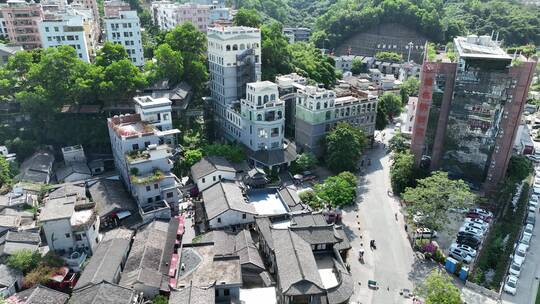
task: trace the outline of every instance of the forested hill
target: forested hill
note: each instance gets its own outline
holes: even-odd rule
[[[480,34],[489,34],[493,31],[499,31],[499,39],[503,39],[507,46],[531,43],[540,46],[540,9],[536,7],[523,5],[514,0],[358,0],[236,0],[237,7],[254,8],[267,18],[276,20],[287,26],[308,26],[314,30],[313,41],[319,46],[335,47],[347,38],[372,26],[386,22],[398,22],[424,35],[434,41],[443,43],[449,41],[455,36],[469,33]]]

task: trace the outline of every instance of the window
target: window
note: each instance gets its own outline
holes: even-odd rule
[[[167,198],[172,198],[174,196],[173,192],[168,192],[166,195]]]
[[[213,181],[216,181],[216,176],[213,176]]]
[[[96,230],[95,224],[92,225],[94,226],[92,226],[94,231]]]
[[[229,289],[225,289],[223,290],[224,292],[224,296],[229,296],[230,294],[230,293]]]
[[[242,215],[242,219],[246,219],[246,217],[247,217],[245,213],[243,214]]]
[[[157,183],[154,184],[154,189],[158,189],[159,188],[159,184]]]
[[[202,183],[205,183],[205,178],[202,178]]]
[[[77,234],[75,234],[75,237],[76,241],[81,241],[82,239],[81,235]]]
[[[153,202],[153,198],[151,197],[147,199],[147,203],[149,203],[149,204]]]
[[[161,196],[160,195],[156,195],[158,196],[155,196],[155,201],[160,201],[161,200]]]
[[[65,236],[66,238],[70,238],[71,237],[70,233],[66,233]]]
[[[144,144],[146,148],[147,147],[151,144],[150,141],[146,141]]]
[[[151,188],[148,184],[146,187],[146,190],[147,192],[151,190]]]
[[[137,144],[133,144],[132,147],[133,150],[138,150],[139,149],[139,145]]]
[[[218,217],[217,222],[220,223],[221,223],[221,218]]]

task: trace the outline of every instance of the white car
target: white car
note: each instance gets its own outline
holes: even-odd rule
[[[537,197],[534,195],[532,196],[531,195],[531,200],[529,200],[529,204],[527,205],[534,207],[535,209],[538,208],[538,199],[534,200],[533,201],[532,197]]]
[[[539,202],[539,197],[538,195],[534,195],[534,194],[530,196],[530,201],[533,201],[537,203]]]
[[[433,231],[433,234],[429,228],[422,227],[424,228],[417,228],[416,231],[416,238],[437,238],[437,231]]]
[[[459,230],[461,232],[465,232],[473,234],[478,236],[479,237],[483,237],[484,235],[484,231],[481,229],[466,226],[462,226]]]
[[[528,234],[523,234],[523,235],[520,240],[520,244],[523,244],[527,246],[527,250],[529,248],[531,239],[532,239],[532,235]]]
[[[466,227],[473,228],[480,230],[484,233],[486,232],[488,227],[483,225],[471,222],[465,222],[462,226],[462,227]]]
[[[528,246],[520,243],[516,248],[514,253],[513,258],[514,262],[520,265],[522,265],[524,262],[526,257],[526,253],[528,248]]]
[[[536,195],[540,195],[540,187],[533,187],[533,194]]]
[[[537,163],[540,162],[540,156],[534,155],[527,155],[526,157],[533,162]]]
[[[515,295],[517,290],[517,285],[518,279],[516,276],[510,275],[509,275],[506,280],[505,282],[504,289],[505,292],[511,294],[511,295]]]
[[[523,266],[516,263],[512,262],[510,267],[509,269],[509,273],[514,276],[519,277],[521,272],[522,267]]]
[[[454,243],[450,246],[450,250],[457,248],[460,249],[465,252],[469,255],[474,258],[476,256],[477,252],[475,249],[465,244],[462,244]]]
[[[479,218],[465,218],[464,223],[472,223],[483,226],[487,228],[489,225],[489,223],[488,223],[483,220]]]
[[[454,248],[449,250],[449,256],[455,259],[459,262],[462,262],[466,264],[469,264],[473,259],[467,252],[458,248]]]
[[[483,216],[492,218],[493,216],[492,212],[486,210],[481,208],[472,208],[468,211],[472,213],[476,213],[482,215],[484,215]]]
[[[534,228],[535,227],[531,224],[527,224],[524,229],[523,234],[523,235],[527,235],[532,237]]]

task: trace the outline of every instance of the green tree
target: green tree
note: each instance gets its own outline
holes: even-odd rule
[[[400,86],[400,93],[402,104],[405,105],[408,103],[409,96],[418,96],[419,84],[420,84],[419,80],[415,77],[408,77]]]
[[[237,12],[233,19],[234,24],[237,26],[245,26],[258,28],[261,24],[261,18],[257,10],[253,9],[248,9],[241,7]]]
[[[178,51],[182,54],[185,59],[186,54],[192,54],[204,57],[206,51],[207,45],[206,35],[200,31],[190,22],[186,22],[181,25],[177,26],[165,34],[164,42],[168,44],[173,50]]]
[[[154,304],[167,304],[169,303],[168,298],[162,295],[159,295],[155,297],[152,302]]]
[[[349,172],[343,172],[336,176],[329,177],[323,182],[325,183],[315,185],[315,192],[317,196],[329,205],[333,207],[342,207],[353,203],[356,197],[356,177]]]
[[[292,72],[292,56],[288,46],[288,39],[282,34],[282,25],[277,22],[271,22],[273,23],[261,26],[261,33],[262,49],[261,47],[262,79],[266,80],[274,81],[277,74],[287,74]]]
[[[329,168],[335,172],[350,171],[355,171],[357,163],[363,150],[367,144],[367,139],[364,133],[360,130],[347,123],[339,123],[326,137],[326,161]]]
[[[221,156],[226,158],[232,162],[240,162],[246,159],[245,153],[243,149],[239,145],[217,144],[210,144],[206,145],[202,148],[204,156]]]
[[[440,171],[435,171],[428,177],[418,180],[415,188],[407,187],[402,196],[406,204],[406,209],[408,214],[422,214],[424,219],[422,224],[432,230],[443,230],[449,222],[449,218],[447,212],[450,208],[466,208],[473,204],[475,197],[471,192],[467,184],[462,180],[452,180],[448,178],[448,173]]]
[[[367,72],[366,66],[362,63],[362,59],[359,57],[355,57],[352,61],[351,73],[355,75],[359,75],[358,74]]]
[[[28,249],[23,249],[13,253],[13,254],[8,257],[6,261],[7,265],[24,273],[25,274],[31,270],[37,267],[41,260],[41,255],[36,251],[32,251]]]
[[[0,188],[1,188],[5,185],[9,185],[11,182],[13,177],[12,175],[12,171],[9,163],[4,156],[0,156]]]
[[[515,182],[521,181],[530,175],[533,170],[533,165],[530,160],[523,156],[519,156],[513,155],[510,160],[506,174],[509,178]]]
[[[439,270],[433,270],[428,276],[425,281],[423,281],[417,289],[417,293],[424,298],[426,304],[459,304],[463,303],[460,296],[460,290],[452,283],[452,279],[446,273]]]
[[[299,197],[301,201],[309,206],[314,210],[319,210],[323,208],[324,206],[322,202],[317,196],[314,190],[309,189],[303,191],[299,193]]]
[[[401,100],[398,96],[389,92],[385,92],[379,99],[377,107],[376,126],[377,130],[383,130],[386,126],[393,118],[400,115],[402,108]]]
[[[403,60],[402,59],[401,55],[395,52],[387,51],[376,52],[375,58],[378,60],[392,62],[400,62]]]
[[[335,63],[332,58],[323,54],[320,49],[317,48],[312,44],[302,42],[298,42],[288,46],[292,57],[292,65],[296,72],[309,78],[315,81],[315,82],[324,84],[328,88],[333,87],[337,81],[338,75],[335,69]]]
[[[150,69],[152,70],[154,81],[167,80],[169,81],[169,84],[174,86],[180,82],[183,76],[183,57],[179,51],[175,51],[166,43],[160,45],[155,49],[154,54],[154,59],[151,63]]]
[[[409,146],[405,138],[402,134],[401,132],[397,132],[389,141],[388,146],[389,150],[396,153],[400,153],[404,152],[409,149]]]
[[[390,170],[390,174],[392,190],[395,194],[400,195],[404,191],[406,187],[410,187],[414,182],[414,156],[410,152],[406,151],[397,153],[392,156],[392,164]]]
[[[95,61],[95,64],[104,67],[108,66],[115,62],[129,58],[126,50],[123,45],[114,43],[110,41],[106,41],[101,49],[97,53]]]
[[[307,152],[305,153],[300,154],[296,160],[296,164],[297,164],[300,170],[304,171],[312,168],[316,165],[317,161],[315,157],[312,153]]]
[[[145,87],[147,83],[143,75],[137,67],[128,59],[124,59],[112,63],[105,68],[103,74],[103,80],[99,85],[102,94],[101,98],[106,101],[114,102],[127,100],[134,96],[136,91]]]
[[[184,153],[184,162],[187,168],[189,168],[202,159],[203,155],[203,153],[201,149],[189,149],[191,150],[186,150]]]

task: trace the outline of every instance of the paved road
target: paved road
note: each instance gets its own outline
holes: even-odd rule
[[[531,241],[531,246],[528,253],[522,270],[519,279],[517,292],[515,296],[510,295],[503,292],[502,299],[504,304],[534,304],[537,296],[539,280],[536,278],[540,277],[540,240],[538,239],[540,235],[540,225],[538,221],[534,228],[533,237]]]
[[[424,277],[428,267],[415,262],[413,251],[406,238],[403,219],[400,213],[399,203],[386,193],[390,187],[389,173],[390,159],[382,147],[376,147],[367,152],[366,157],[371,159],[371,165],[364,176],[359,175],[359,194],[356,205],[344,210],[343,221],[353,248],[350,252],[349,260],[352,275],[360,284],[356,283],[355,293],[351,301],[355,303],[412,303],[412,299],[407,300],[398,294],[402,288],[414,289],[414,283]],[[362,242],[366,246],[365,264],[360,264],[358,260],[358,250]],[[366,283],[370,279],[376,280],[381,286],[379,290],[375,291],[368,288]],[[377,250],[369,250],[369,241],[372,239],[376,240]],[[387,138],[391,130],[386,129]],[[394,217],[398,212],[398,222]]]

